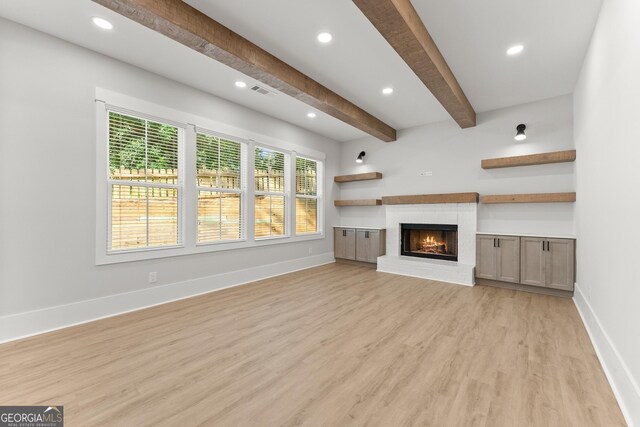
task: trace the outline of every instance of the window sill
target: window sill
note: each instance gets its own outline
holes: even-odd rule
[[[105,265],[148,260],[190,255],[253,248],[265,246],[294,243],[315,240],[320,240],[325,238],[324,232],[311,234],[299,235],[294,237],[288,236],[265,238],[253,241],[232,241],[200,244],[192,246],[178,247],[167,247],[112,253],[107,254],[103,253],[96,256],[96,265]]]

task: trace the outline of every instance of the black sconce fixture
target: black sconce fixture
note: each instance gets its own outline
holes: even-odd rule
[[[517,132],[514,139],[517,141],[522,141],[526,139],[525,128],[526,130],[526,125],[524,124],[519,124],[516,128]]]
[[[357,157],[356,159],[356,163],[363,163],[365,155],[366,155],[365,151],[361,151]]]

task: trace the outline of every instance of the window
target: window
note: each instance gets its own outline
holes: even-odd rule
[[[109,209],[107,247],[109,252],[168,246],[177,246],[182,244],[180,221],[182,186],[180,163],[180,148],[184,130],[178,127],[113,111],[108,111],[108,175]]]
[[[255,154],[254,174],[255,182],[254,192],[255,200],[255,238],[286,236],[286,192],[287,184],[285,154],[281,152],[259,147],[255,147]]]
[[[100,265],[261,246],[323,238],[323,190],[324,156],[321,152],[249,133],[199,116],[96,87],[96,264]],[[259,143],[249,137],[264,138]]]
[[[196,133],[196,159],[198,198],[197,214],[198,218],[197,243],[207,243],[223,241],[236,241],[244,239],[244,230],[243,213],[244,199],[242,173],[243,144],[234,141],[203,133]]]
[[[296,157],[296,222],[296,234],[314,233],[318,233],[318,163],[319,162],[301,157]]]

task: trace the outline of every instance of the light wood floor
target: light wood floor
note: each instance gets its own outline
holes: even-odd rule
[[[0,405],[64,404],[67,426],[117,425],[132,426],[160,425],[273,426],[285,425],[468,426],[617,426],[625,424],[572,300],[480,286],[472,288],[380,273],[357,266],[333,264],[42,335],[0,346]]]

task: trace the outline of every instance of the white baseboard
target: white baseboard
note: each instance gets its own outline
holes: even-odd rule
[[[207,293],[313,267],[335,262],[333,252],[322,254],[210,276],[124,293],[21,313],[0,317],[0,343],[11,341],[113,316]]]
[[[576,285],[573,299],[595,349],[597,355],[627,423],[631,427],[640,427],[640,389],[619,353],[586,299],[580,288]]]

